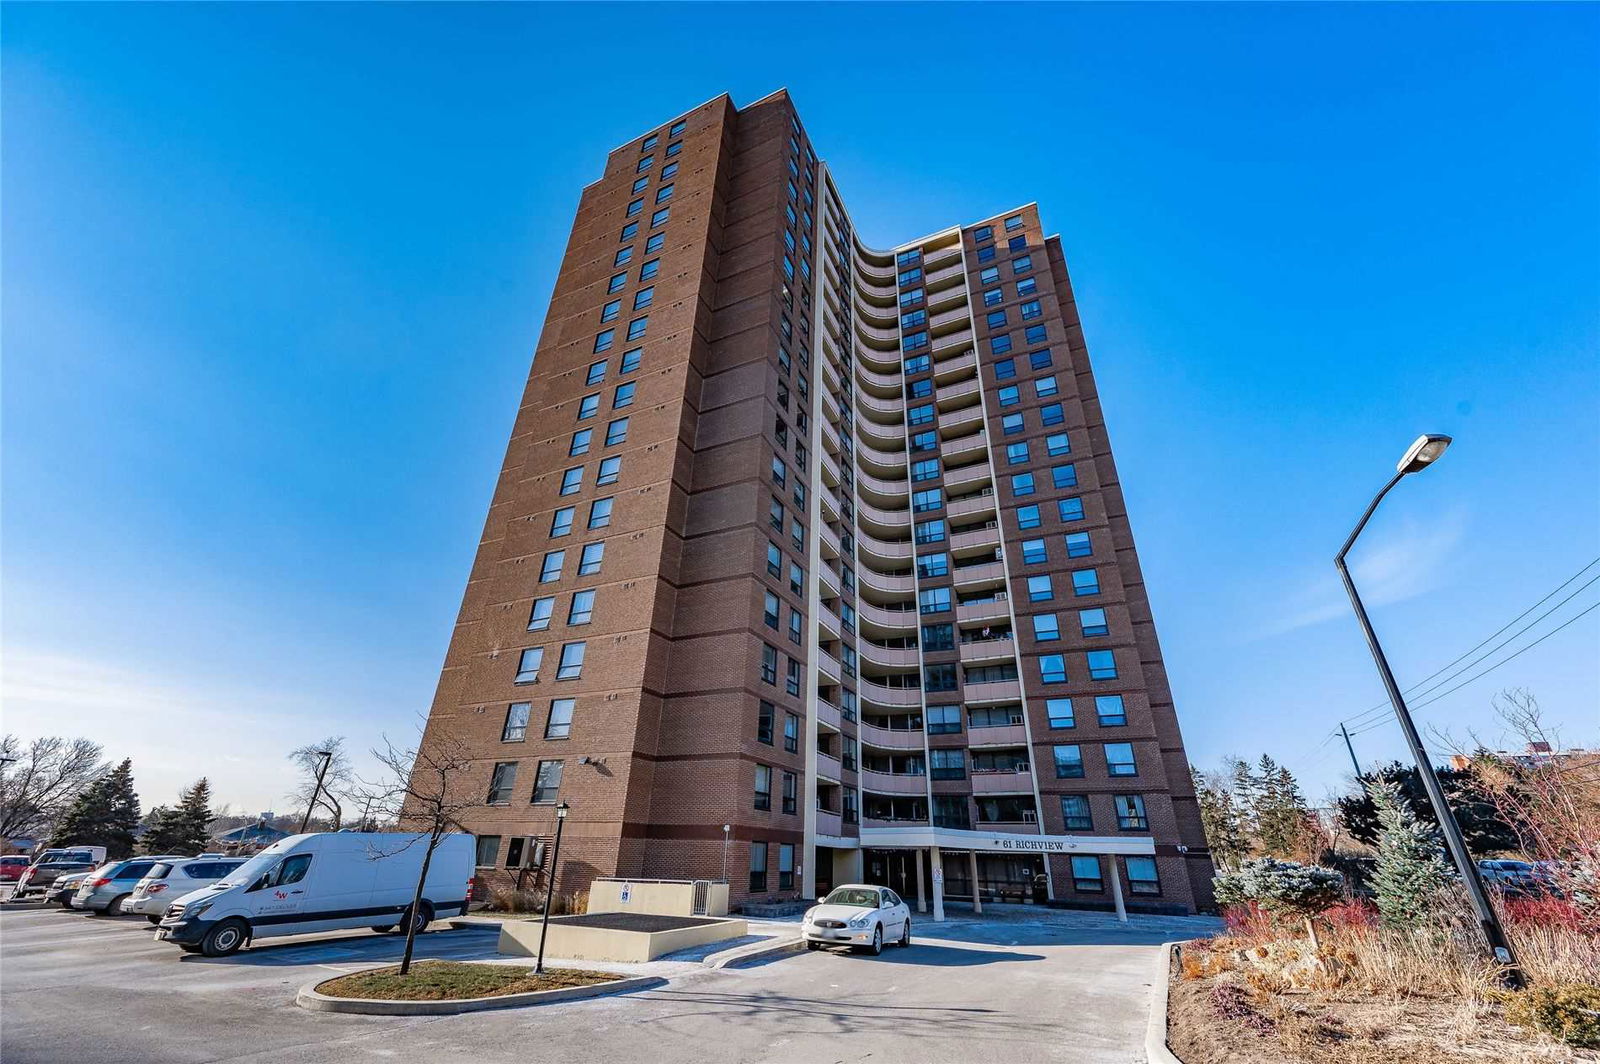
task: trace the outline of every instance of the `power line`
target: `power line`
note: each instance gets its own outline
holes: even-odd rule
[[[1425,684],[1449,670],[1532,612],[1600,562],[1600,558],[1596,558],[1516,617],[1445,666],[1419,681],[1404,691],[1407,695],[1419,693],[1427,694],[1453,679],[1491,655],[1553,613],[1585,589],[1600,580],[1600,573],[1593,577],[1544,613],[1492,648],[1438,682],[1424,689]],[[1346,725],[1361,724],[1374,715],[1390,709],[1388,702],[1383,702],[1343,720]]]

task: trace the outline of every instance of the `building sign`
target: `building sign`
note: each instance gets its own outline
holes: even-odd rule
[[[1154,840],[1148,836],[1094,837],[990,832],[961,829],[950,829],[919,825],[861,829],[860,835],[862,847],[892,849],[937,847],[957,851],[1059,854],[1123,854],[1146,855],[1155,853]]]
[[[628,904],[631,899],[631,883],[624,883],[620,890],[620,897],[619,899],[621,904]]]

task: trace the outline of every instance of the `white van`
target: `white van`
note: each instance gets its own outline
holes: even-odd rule
[[[254,938],[367,927],[382,932],[404,927],[408,919],[421,927],[436,918],[466,913],[476,857],[473,837],[463,834],[444,835],[432,857],[418,912],[409,911],[428,841],[426,834],[337,832],[294,835],[278,841],[217,882],[176,899],[158,924],[157,937],[174,942],[186,951],[224,957]]]

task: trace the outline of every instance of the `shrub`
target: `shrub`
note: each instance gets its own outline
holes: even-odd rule
[[[1219,873],[1214,880],[1216,900],[1224,906],[1254,905],[1273,915],[1306,917],[1322,911],[1338,901],[1344,886],[1344,876],[1331,870],[1268,857],[1245,861],[1237,871]]]
[[[1551,897],[1506,899],[1503,903],[1504,917],[1509,924],[1521,927],[1544,927],[1559,928],[1576,932],[1587,930],[1584,914],[1568,900]]]
[[[1375,782],[1369,785],[1369,794],[1377,809],[1380,830],[1376,868],[1372,881],[1383,923],[1388,927],[1412,929],[1427,924],[1446,908],[1444,897],[1451,883],[1451,871],[1444,859],[1435,827],[1421,822],[1398,786],[1392,783]]]
[[[1540,986],[1504,995],[1507,1021],[1517,1025],[1537,1029],[1560,1039],[1570,1045],[1585,1048],[1600,1047],[1600,986],[1581,984],[1564,984],[1555,986]]]
[[[1376,927],[1378,923],[1378,912],[1372,904],[1362,899],[1347,898],[1323,911],[1322,916],[1332,928],[1339,930],[1366,930]]]

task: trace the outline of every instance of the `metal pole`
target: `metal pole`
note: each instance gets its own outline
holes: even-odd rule
[[[728,850],[730,837],[731,825],[723,824],[724,842],[722,857],[722,879],[724,883],[728,882]]]
[[[1503,966],[1503,979],[1508,988],[1521,989],[1526,981],[1488,896],[1419,734],[1345,563],[1345,556],[1384,497],[1405,474],[1397,473],[1375,497],[1336,557],[1335,562],[1413,757],[1448,850],[1464,883],[1476,913],[1483,937],[1494,959]]]
[[[318,797],[322,788],[324,777],[331,763],[333,750],[321,752],[323,763],[318,772],[315,783],[313,793],[302,821],[298,833],[305,833],[307,829],[311,815]]]
[[[1341,722],[1340,727],[1340,731],[1343,736],[1358,782],[1362,772],[1355,753],[1351,739],[1345,724]]]
[[[550,875],[547,881],[547,893],[542,917],[540,943],[535,972],[540,975],[544,972],[543,964],[548,925],[559,859],[559,853],[565,816],[557,816],[557,827],[552,854]]]

